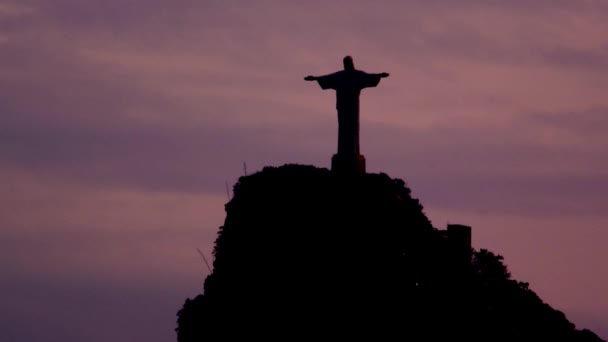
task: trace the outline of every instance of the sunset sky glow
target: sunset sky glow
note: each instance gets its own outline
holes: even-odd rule
[[[186,298],[200,293],[207,270],[195,248],[211,256],[215,235],[224,218],[225,183],[234,184],[243,173],[244,161],[250,173],[290,162],[328,167],[337,142],[335,95],[302,78],[339,71],[344,55],[353,55],[356,68],[369,72],[391,74],[375,88],[361,92],[361,146],[369,172],[381,172],[405,180],[435,226],[444,229],[447,222],[473,226],[473,245],[502,255],[514,278],[527,283],[543,300],[562,312],[581,329],[586,327],[608,340],[608,248],[608,0],[317,1],[69,0],[0,0],[0,269],[0,341],[175,341],[176,313]]]

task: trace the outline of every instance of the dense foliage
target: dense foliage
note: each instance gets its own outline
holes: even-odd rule
[[[578,331],[563,314],[544,303],[526,284],[512,279],[501,257],[483,249],[469,252],[464,263],[461,251],[457,256],[446,240],[444,232],[433,227],[425,215],[418,200],[411,197],[410,190],[403,181],[379,173],[340,177],[327,170],[309,166],[288,165],[277,168],[266,167],[263,171],[240,179],[234,190],[234,197],[226,206],[227,217],[218,234],[214,252],[214,271],[205,281],[203,294],[187,301],[178,313],[178,342],[249,340],[350,339],[395,340],[399,339],[493,341],[602,341],[589,330]]]

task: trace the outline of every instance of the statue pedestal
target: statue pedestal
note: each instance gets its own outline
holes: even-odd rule
[[[362,173],[366,173],[366,163],[364,155],[343,155],[335,154],[332,158],[332,165],[331,169],[333,173],[347,174]]]

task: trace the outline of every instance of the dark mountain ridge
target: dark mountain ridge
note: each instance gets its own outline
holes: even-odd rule
[[[362,339],[385,340],[552,341],[602,341],[590,330],[579,330],[561,313],[542,301],[526,284],[512,279],[502,257],[484,249],[473,250],[470,245],[470,227],[451,224],[446,231],[435,228],[424,214],[422,206],[403,181],[383,174],[338,175],[326,169],[299,165],[286,165],[281,167],[266,167],[263,171],[241,178],[234,188],[234,197],[226,206],[227,217],[219,231],[214,250],[214,271],[205,279],[204,294],[187,300],[178,314],[178,341],[227,341],[237,339],[295,340],[331,338],[341,340]]]

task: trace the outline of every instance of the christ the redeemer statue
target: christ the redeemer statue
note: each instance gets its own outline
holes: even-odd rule
[[[322,89],[334,89],[336,92],[336,106],[338,114],[338,153],[332,157],[332,170],[339,172],[365,172],[365,158],[360,154],[359,141],[359,96],[362,89],[369,87],[376,87],[379,83],[381,78],[388,77],[389,73],[371,74],[355,69],[353,60],[350,56],[346,56],[343,60],[344,66],[344,70],[323,76],[308,76],[304,78],[307,81],[317,81]]]

